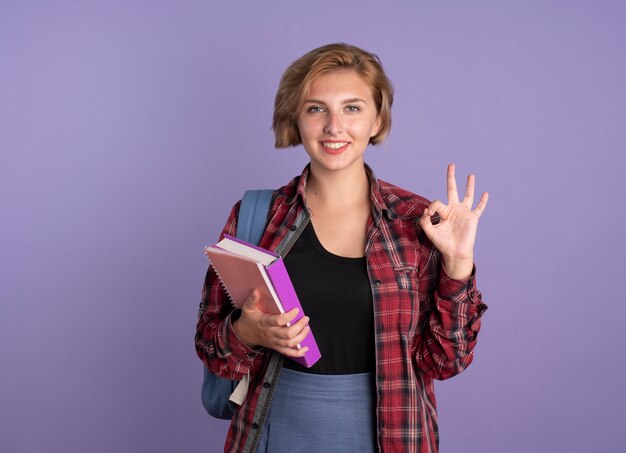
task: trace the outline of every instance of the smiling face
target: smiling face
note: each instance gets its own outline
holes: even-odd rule
[[[380,126],[377,109],[372,94],[372,90],[354,70],[338,70],[320,76],[313,81],[298,116],[298,127],[303,146],[311,159],[311,167],[313,171],[336,171],[363,167],[363,156],[370,139],[376,134]]]

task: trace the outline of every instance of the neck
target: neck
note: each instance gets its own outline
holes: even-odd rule
[[[363,165],[353,168],[338,172],[325,172],[317,170],[311,165],[306,188],[307,198],[323,204],[327,206],[348,206],[361,203],[365,200],[369,200],[370,182]]]

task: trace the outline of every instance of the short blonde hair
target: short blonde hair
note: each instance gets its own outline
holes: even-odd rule
[[[382,142],[389,132],[391,125],[391,108],[393,101],[393,86],[383,70],[381,62],[377,56],[354,46],[342,43],[335,43],[316,48],[293,62],[283,74],[276,94],[272,128],[275,134],[275,148],[285,148],[301,144],[301,138],[297,124],[298,114],[310,89],[312,82],[321,75],[337,70],[351,69],[355,71],[371,88],[380,121],[380,127],[376,135],[370,138],[369,143],[374,145]]]

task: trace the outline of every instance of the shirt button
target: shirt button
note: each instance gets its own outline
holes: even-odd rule
[[[263,385],[264,389],[265,387],[266,389],[271,387],[271,384],[269,382],[265,382]]]
[[[254,430],[258,429],[259,425],[256,423],[254,423],[251,425],[252,429],[256,429]]]
[[[293,232],[297,230],[297,226],[296,225],[292,225],[290,228],[291,231]]]
[[[247,354],[248,358],[253,359],[255,358],[256,354],[257,353],[249,353]]]
[[[381,281],[380,280],[376,280],[375,283],[376,286],[380,286],[381,285]]]

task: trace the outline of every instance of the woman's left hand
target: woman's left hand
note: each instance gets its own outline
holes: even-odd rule
[[[424,212],[420,220],[421,225],[425,233],[435,247],[441,252],[446,273],[453,279],[466,279],[471,275],[473,267],[473,252],[479,219],[486,207],[488,199],[488,192],[483,193],[476,208],[472,210],[474,198],[475,175],[468,175],[465,197],[460,202],[456,185],[455,170],[454,164],[449,164],[447,174],[447,185],[448,201],[447,205],[437,200],[432,202]],[[433,226],[432,217],[436,212],[440,218],[440,222]]]

